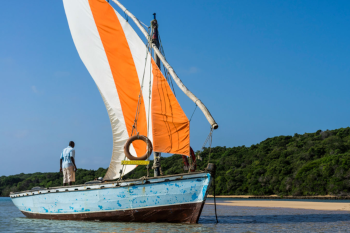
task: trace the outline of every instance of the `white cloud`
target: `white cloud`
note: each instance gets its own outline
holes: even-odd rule
[[[33,85],[31,88],[34,93],[38,94],[39,93],[36,87],[36,86]]]
[[[200,70],[196,67],[190,67],[188,71],[189,75],[190,74],[198,73],[199,71]]]

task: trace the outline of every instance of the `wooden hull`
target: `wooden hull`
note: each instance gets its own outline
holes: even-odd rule
[[[46,219],[69,220],[90,220],[109,221],[132,222],[156,222],[187,223],[197,223],[199,219],[205,201],[210,184],[211,177],[209,173],[199,173],[195,174],[185,174],[172,176],[152,178],[145,180],[141,180],[125,181],[117,183],[110,182],[98,184],[63,187],[59,187],[36,191],[29,191],[10,194],[14,203],[24,215],[31,218]]]
[[[203,207],[204,206],[204,202],[200,203],[175,205],[171,206],[153,207],[149,208],[120,211],[99,212],[91,213],[63,214],[45,214],[33,213],[22,211],[25,216],[31,218],[43,219],[58,220],[96,220],[100,221],[133,222],[157,222],[180,223],[198,223],[199,218]]]

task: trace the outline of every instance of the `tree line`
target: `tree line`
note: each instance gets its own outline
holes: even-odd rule
[[[350,127],[331,130],[319,130],[314,133],[294,134],[294,136],[280,136],[267,139],[258,144],[248,147],[244,146],[228,148],[224,147],[205,148],[200,154],[202,160],[197,160],[197,170],[204,170],[209,161],[216,164],[217,168],[215,179],[217,195],[292,195],[296,196],[319,195],[350,195]],[[62,185],[62,173],[43,173],[23,174],[0,177],[0,190],[1,196],[8,196],[10,192],[28,190],[35,186],[52,187]],[[161,164],[164,175],[184,173],[182,156],[178,155],[162,158]],[[103,177],[108,169],[100,168],[96,171],[92,170],[78,169],[76,176],[76,184],[81,184],[99,177]],[[145,166],[139,166],[123,178],[128,179],[139,178],[148,174]],[[149,175],[153,177],[153,170],[149,169]]]

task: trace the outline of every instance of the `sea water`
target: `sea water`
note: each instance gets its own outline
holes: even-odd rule
[[[10,198],[0,198],[0,232],[346,232],[350,231],[350,213],[346,211],[324,211],[297,209],[277,208],[243,207],[238,207],[218,205],[217,210],[219,223],[216,225],[214,210],[214,205],[205,205],[198,224],[181,224],[159,223],[124,223],[112,222],[78,221],[43,220],[26,218],[13,204]],[[218,202],[223,202],[225,199],[219,199]],[[329,201],[321,200],[324,202],[335,202]],[[207,202],[212,202],[211,198]]]

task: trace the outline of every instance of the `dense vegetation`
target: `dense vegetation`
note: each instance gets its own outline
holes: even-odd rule
[[[9,193],[12,192],[28,190],[38,186],[43,187],[52,187],[59,186],[63,185],[63,177],[62,173],[58,172],[54,173],[42,173],[38,172],[33,174],[24,174],[22,173],[17,175],[7,176],[0,176],[0,196],[9,196]],[[103,177],[107,170],[107,169],[100,168],[96,171],[92,170],[79,169],[76,173],[76,184],[82,184],[88,181],[93,180],[98,177]]]
[[[328,194],[341,195],[350,195],[350,127],[333,130],[319,131],[314,133],[296,134],[292,136],[281,136],[267,139],[261,143],[247,147],[243,146],[230,148],[222,147],[211,148],[210,162],[217,164],[216,185],[216,193],[222,195],[241,195],[245,194],[258,195],[324,195]],[[62,177],[60,173],[37,173],[33,174],[23,174],[5,177],[0,177],[0,191],[2,196],[8,196],[9,192],[29,189],[35,186],[57,186],[62,184]],[[162,158],[162,168],[164,175],[182,173],[183,169],[182,157],[177,154],[167,158]],[[82,183],[104,175],[106,169],[101,168],[96,171],[78,169],[76,177],[78,184]],[[124,178],[138,178],[147,174],[145,166],[139,166],[131,173]],[[209,158],[209,149],[207,148],[200,154],[203,160],[198,162],[199,169],[203,170],[207,165]],[[150,169],[150,175],[153,176],[153,170]]]

